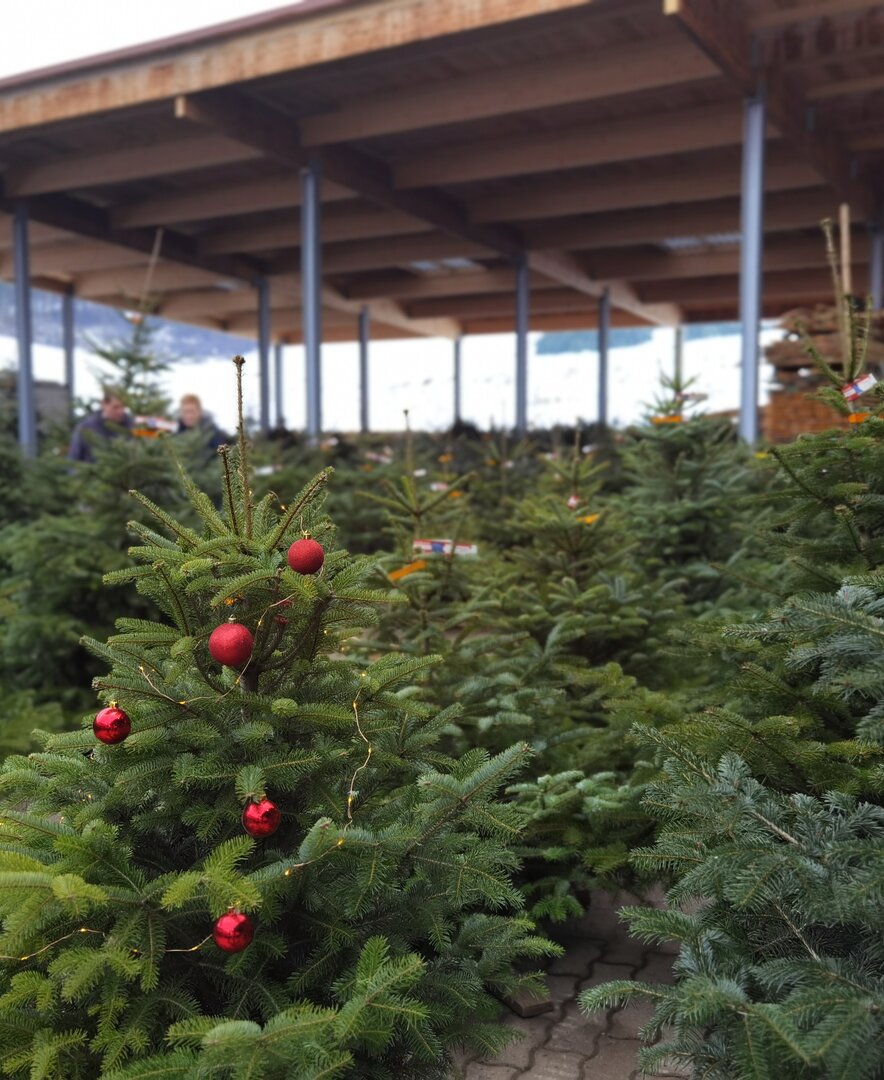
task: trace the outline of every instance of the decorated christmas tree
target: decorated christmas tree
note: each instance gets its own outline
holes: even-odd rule
[[[141,495],[154,525],[133,523],[135,566],[109,574],[109,584],[134,584],[163,614],[156,620],[124,618],[108,642],[85,642],[110,670],[94,682],[104,706],[77,731],[50,738],[43,753],[8,759],[2,771],[0,1043],[7,1074],[61,1080],[133,1080],[138,1077],[441,1078],[449,1071],[448,1049],[459,1042],[491,1050],[505,1039],[495,1024],[496,996],[514,993],[532,977],[513,974],[513,961],[544,955],[552,946],[535,936],[510,879],[518,817],[495,794],[519,769],[530,751],[520,742],[495,757],[477,750],[453,761],[437,745],[453,711],[415,698],[409,684],[435,657],[389,654],[373,663],[354,663],[342,649],[394,596],[366,585],[372,562],[340,551],[322,505],[328,473],[321,473],[280,512],[272,496],[255,503],[242,420],[237,451],[221,451],[224,499],[220,510],[184,475],[184,484],[200,524],[190,528]]]

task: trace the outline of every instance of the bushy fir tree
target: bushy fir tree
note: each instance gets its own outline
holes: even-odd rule
[[[225,497],[220,510],[185,476],[186,490],[201,524],[191,529],[142,496],[155,527],[133,522],[135,566],[109,575],[111,584],[133,583],[163,614],[156,620],[124,618],[108,643],[86,642],[111,670],[95,682],[101,698],[128,713],[131,734],[114,711],[111,745],[96,741],[87,718],[81,731],[52,737],[42,753],[8,759],[0,775],[2,789],[0,1046],[7,1074],[41,1080],[228,1077],[297,1078],[442,1078],[449,1069],[448,1048],[462,1042],[489,1052],[502,1045],[493,994],[510,994],[531,978],[513,975],[513,960],[546,954],[552,946],[535,936],[510,880],[518,818],[496,795],[529,755],[523,743],[493,757],[476,750],[455,761],[439,751],[438,741],[453,712],[416,700],[410,681],[435,658],[389,655],[355,665],[341,649],[393,597],[366,585],[372,562],[336,548],[333,527],[321,508],[327,474],[319,475],[280,513],[272,496],[254,504],[242,424],[238,454],[223,453]],[[308,571],[291,549],[307,532],[325,560]],[[244,831],[256,808],[261,815],[277,810],[276,830]],[[206,644],[220,627],[237,656]]]
[[[666,762],[645,803],[660,824],[657,844],[633,855],[638,864],[674,878],[666,910],[625,909],[632,931],[645,940],[673,939],[681,944],[674,987],[655,987],[623,981],[585,992],[582,1005],[590,1011],[641,996],[658,1005],[645,1033],[650,1041],[665,1029],[666,1041],[642,1051],[642,1063],[650,1072],[670,1057],[710,1080],[871,1079],[881,1077],[884,1058],[884,691],[884,583],[881,572],[884,544],[880,466],[884,437],[884,410],[879,386],[870,395],[869,417],[851,428],[809,436],[774,452],[784,474],[780,515],[768,539],[783,556],[778,578],[788,598],[762,621],[735,627],[731,634],[746,652],[729,704],[680,725],[642,733]],[[824,393],[841,412],[851,411],[841,388],[862,374],[867,326],[861,313],[845,301],[846,351],[843,374],[822,367],[830,385]]]

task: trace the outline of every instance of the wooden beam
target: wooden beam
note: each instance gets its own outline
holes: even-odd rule
[[[809,88],[806,96],[808,102],[817,103],[834,100],[841,97],[871,93],[884,89],[884,74],[879,73],[824,83]]]
[[[63,230],[51,227],[38,222],[30,222],[29,227],[29,241],[33,245],[49,241],[61,241],[70,238]],[[0,214],[0,251],[11,250],[13,246],[12,221],[6,214]]]
[[[158,43],[147,55],[122,64],[118,58],[100,58],[60,76],[29,80],[20,90],[8,88],[0,98],[0,132],[23,129],[164,100],[239,83],[244,79],[258,80],[353,57],[366,55],[525,20],[527,25],[538,16],[593,7],[594,0],[426,0],[377,0],[356,5],[328,4],[314,11],[307,4],[302,11],[288,9],[253,29],[225,36],[222,29],[200,34],[190,45]]]
[[[584,251],[600,248],[628,247],[648,243],[658,243],[675,238],[740,232],[740,208],[738,199],[731,198],[659,207],[648,207],[625,211],[526,223],[522,230],[530,248],[541,250],[568,246],[571,250]],[[821,219],[837,215],[838,199],[827,187],[807,190],[770,193],[766,199],[764,222],[766,234],[820,225]]]
[[[117,229],[111,224],[107,211],[76,199],[59,195],[41,195],[27,200],[31,219],[76,235],[126,248],[141,255],[151,255],[156,242],[156,231],[149,229]],[[193,237],[165,229],[162,238],[161,251],[164,259],[203,270],[216,276],[252,282],[263,274],[263,266],[255,261],[244,257],[199,255]]]
[[[71,240],[33,245],[30,254],[30,268],[32,274],[63,274],[115,267],[130,266],[139,262],[139,255],[131,250],[93,241]],[[12,276],[13,271],[13,252],[0,253],[0,277]]]
[[[377,275],[349,282],[342,288],[343,294],[352,300],[363,300],[383,298],[402,300],[449,296],[473,295],[513,291],[515,276],[512,268],[468,272],[460,271],[456,272],[418,275],[405,273]],[[548,278],[538,274],[531,274],[530,283],[532,288],[553,287]]]
[[[714,77],[719,74],[713,62],[685,42],[669,37],[615,46],[589,54],[582,50],[569,55],[534,60],[502,68],[490,68],[444,81],[416,82],[407,89],[382,92],[342,104],[336,111],[306,117],[301,123],[304,145],[320,146],[471,121],[575,103],[583,103],[617,95],[686,84]]]
[[[60,191],[71,192],[88,188],[179,173],[253,159],[257,156],[253,148],[222,136],[205,135],[155,144],[80,155],[61,155],[52,160],[11,167],[4,176],[4,193],[6,198],[17,198]]]
[[[256,290],[248,287],[229,289],[217,287],[211,288],[189,288],[164,294],[156,313],[162,317],[184,321],[197,316],[223,318],[231,314],[256,310],[258,301]],[[287,303],[294,307],[299,304],[298,283],[293,274],[288,278],[269,278],[272,304],[278,307]]]
[[[763,11],[751,16],[748,21],[750,28],[756,32],[778,30],[788,26],[812,21],[833,16],[837,17],[855,12],[867,10],[876,5],[870,0],[815,0],[815,2],[803,3],[796,6]]]
[[[657,281],[646,283],[640,287],[639,294],[647,302],[674,302],[684,305],[735,301],[739,291],[739,279],[735,277],[711,277],[676,281]],[[763,284],[763,294],[766,299],[799,300],[814,298],[831,302],[832,294],[832,280],[828,270],[812,270],[765,273]],[[858,276],[860,289],[865,288],[866,272],[861,267]]]
[[[790,74],[776,64],[763,71],[763,77],[768,115],[792,146],[841,197],[863,215],[871,211],[872,203],[871,193],[852,178],[848,151],[832,127],[820,124],[816,130],[810,130],[806,122],[808,100]],[[741,0],[664,0],[664,12],[673,18],[707,55],[749,96],[757,93],[762,81],[762,74],[752,64],[752,40]]]
[[[458,183],[557,171],[715,148],[740,144],[742,136],[742,112],[738,102],[729,102],[660,114],[656,113],[559,130],[512,134],[496,138],[481,139],[411,154],[393,166],[395,186],[402,188]]]
[[[198,236],[198,249],[207,254],[262,252],[300,246],[300,220],[298,215],[291,213],[272,220],[250,225],[247,221],[235,227],[209,231]],[[322,220],[322,238],[324,244],[353,240],[385,238],[389,236],[414,234],[431,231],[431,226],[402,212],[360,208],[356,210],[344,209],[324,214]]]
[[[591,330],[597,328],[597,305],[587,304],[584,309],[550,314],[532,313],[531,326],[533,332],[553,332],[569,330]],[[472,335],[510,333],[514,332],[514,317],[498,315],[464,319],[462,323],[462,333]],[[614,327],[646,326],[646,322],[627,312],[616,310],[612,312],[611,322]],[[553,357],[537,358],[546,364],[553,361]]]
[[[406,313],[413,318],[429,318],[447,316],[464,319],[488,316],[515,314],[516,300],[514,293],[430,298],[410,301],[405,306]],[[583,311],[595,306],[587,296],[569,289],[555,288],[538,292],[531,296],[531,314],[550,313],[578,310]]]
[[[714,161],[707,163],[691,162],[654,170],[606,170],[591,177],[568,177],[539,181],[510,190],[493,191],[472,201],[470,207],[472,219],[479,222],[515,221],[622,210],[632,208],[694,202],[698,199],[711,199],[740,194],[741,180],[738,161]],[[773,147],[769,155],[765,178],[767,191],[802,189],[819,185],[819,179],[812,167],[797,159],[792,151],[778,152],[786,148]]]
[[[301,197],[299,180],[289,172],[283,176],[181,191],[116,206],[110,210],[110,220],[114,227],[121,229],[159,225],[167,227],[175,224],[239,216],[259,212],[300,206]],[[352,193],[330,181],[323,184],[322,197],[324,204],[352,198]]]
[[[147,281],[147,262],[140,266],[115,270],[93,271],[74,276],[74,291],[79,296],[92,299],[102,299],[114,296],[140,296]],[[156,265],[152,278],[152,292],[161,295],[167,289],[177,289],[213,285],[219,281],[218,276],[208,271],[194,267],[161,261]]]
[[[647,250],[617,250],[593,252],[585,261],[589,272],[596,276],[606,275],[617,278],[628,278],[640,291],[640,282],[650,281],[738,275],[740,261],[738,244],[719,250],[714,248],[693,252],[666,252]],[[812,267],[826,268],[827,264],[825,243],[822,234],[818,237],[799,237],[765,245],[764,264],[766,270],[801,270]],[[866,231],[858,228],[853,231],[851,254],[854,263],[868,263],[870,248]]]
[[[405,330],[412,334],[420,336],[456,338],[460,336],[461,330],[459,323],[452,317],[450,312],[433,313],[427,316],[413,316],[393,301],[388,299],[366,301],[369,308],[372,325],[380,324]],[[323,290],[323,303],[339,312],[344,313],[355,319],[364,303],[347,299],[339,290],[327,285]]]

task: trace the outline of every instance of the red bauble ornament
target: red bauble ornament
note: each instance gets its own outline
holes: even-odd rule
[[[253,940],[255,929],[253,921],[248,915],[238,912],[230,912],[220,917],[214,924],[212,936],[217,946],[225,952],[234,953],[244,950]]]
[[[93,722],[93,731],[97,739],[106,744],[115,744],[123,741],[131,732],[131,722],[126,712],[115,705],[112,705],[101,710],[96,716]]]
[[[323,566],[325,555],[324,550],[318,542],[310,538],[304,538],[293,543],[290,547],[287,555],[289,566],[296,572],[307,575],[315,573]]]
[[[218,626],[209,637],[208,645],[211,656],[221,664],[235,668],[242,667],[251,657],[254,642],[252,634],[247,627],[239,623],[231,622]]]
[[[281,822],[281,810],[270,800],[266,798],[260,801],[250,802],[244,807],[242,815],[242,822],[244,830],[251,836],[259,839],[267,837],[275,833]]]

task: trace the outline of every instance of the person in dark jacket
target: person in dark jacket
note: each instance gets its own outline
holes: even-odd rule
[[[94,446],[102,441],[124,434],[128,436],[133,425],[133,421],[119,392],[112,388],[105,388],[99,411],[88,415],[78,422],[72,434],[68,451],[68,458],[73,461],[94,462]]]
[[[218,447],[228,442],[228,437],[203,410],[200,398],[194,394],[185,394],[180,401],[177,434],[199,431],[203,433],[206,448],[212,451],[217,451]]]

